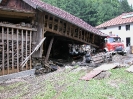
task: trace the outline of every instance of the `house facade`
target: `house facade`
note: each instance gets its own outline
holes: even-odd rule
[[[129,12],[131,13],[124,13],[117,17],[103,23],[95,27],[98,29],[102,32],[107,34],[110,35],[115,35],[121,37],[121,39],[123,42],[126,48],[128,46],[133,46],[133,35],[132,37],[133,33],[133,12]]]

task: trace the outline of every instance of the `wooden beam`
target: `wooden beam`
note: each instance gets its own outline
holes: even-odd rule
[[[78,37],[79,39],[80,28],[78,28]]]
[[[27,43],[27,39],[28,31],[26,31],[26,58],[28,55],[27,50],[28,52],[27,48],[28,50],[27,46],[28,48]],[[28,68],[28,64],[26,62],[26,71]]]
[[[54,22],[55,16],[53,16],[52,25],[52,32],[54,29]]]
[[[65,35],[61,34],[56,31],[54,33],[59,35],[62,36],[75,40],[83,43],[91,45],[98,48],[100,47],[96,45],[91,43],[92,42],[87,42],[81,39],[74,37],[73,37],[70,35]],[[52,32],[52,30],[50,29],[44,29],[47,31]]]
[[[9,75],[9,40],[8,39],[9,29],[8,27],[6,31],[7,35],[7,40],[6,38],[7,44],[7,48],[6,50],[7,54],[6,52],[7,56],[7,70]]]
[[[12,69],[14,72],[14,44],[13,46],[14,39],[14,35],[13,37],[14,33],[14,29],[12,27]]]
[[[16,32],[17,36],[17,72],[19,72],[19,42],[18,38],[19,32],[17,28],[17,34]]]
[[[66,28],[65,35],[67,35],[68,26],[68,22],[66,22]]]
[[[54,37],[52,37],[52,38],[49,45],[47,53],[45,60],[46,63],[48,61],[51,50],[54,39]]]
[[[20,29],[20,28],[24,30],[28,30],[37,31],[37,29],[33,28],[24,27],[16,25],[8,24],[6,24],[0,23],[0,26],[11,28]]]
[[[31,46],[32,38],[32,31],[30,31],[30,54],[32,50],[32,44]],[[30,56],[30,69],[32,69],[32,61]]]
[[[5,63],[4,65],[5,57],[4,59],[5,54],[4,51],[4,47],[3,45],[2,57],[2,73],[4,76],[4,69]],[[4,36],[4,27],[2,27],[2,42],[4,45],[4,38],[3,40]]]
[[[95,37],[95,35],[93,33],[92,43],[94,43]]]

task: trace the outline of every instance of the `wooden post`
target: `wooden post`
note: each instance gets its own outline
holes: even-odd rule
[[[79,38],[80,28],[78,28],[78,40]]]
[[[94,44],[95,35],[93,34],[92,44],[93,42]]]
[[[14,40],[14,29],[12,27],[12,69],[14,73],[14,44],[13,46]]]
[[[50,53],[54,39],[54,37],[53,37],[50,42],[49,46],[45,60],[45,62],[47,62],[49,58]]]
[[[28,50],[27,46],[28,48],[27,43],[27,36],[28,32],[27,34],[28,31],[26,31],[26,58],[28,55],[27,50],[28,52],[27,48]],[[28,68],[28,64],[26,62],[26,71]]]
[[[2,27],[2,41],[3,45],[2,56],[2,73],[4,76],[4,72],[5,68],[4,69],[5,63],[4,62],[5,60],[4,55],[5,57],[4,46],[4,27]]]
[[[38,16],[37,20],[38,18],[38,23],[39,23],[37,27],[37,32],[33,33],[33,37],[32,41],[36,43],[37,44],[33,44],[35,45],[31,48],[34,49],[35,47],[40,41],[43,37],[42,36],[42,35],[44,31],[43,32],[44,28],[44,18],[43,20],[44,16],[43,13],[42,13],[38,11],[37,14],[38,14],[37,18]],[[42,57],[42,49],[43,51],[42,47],[31,56],[33,57]],[[49,16],[48,15],[48,17],[49,17]]]
[[[32,31],[30,31],[30,54],[32,50],[32,44],[31,46],[32,37],[31,39],[32,33]],[[32,61],[30,56],[30,68],[31,70],[32,68],[32,62],[31,61]]]
[[[9,38],[8,40],[9,36],[9,29],[8,27],[6,31],[7,33],[7,48],[6,52],[7,56],[7,71],[9,75]]]
[[[17,36],[17,72],[19,72],[19,39],[18,41],[19,37],[18,39],[19,35],[19,32],[17,28],[17,34],[16,32]]]

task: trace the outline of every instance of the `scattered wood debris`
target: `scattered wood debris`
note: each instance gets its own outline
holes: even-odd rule
[[[81,78],[81,80],[86,80],[86,81],[90,80],[99,74],[104,71],[110,70],[118,66],[114,64],[104,64],[94,69]],[[104,78],[104,77],[103,76],[103,78]]]

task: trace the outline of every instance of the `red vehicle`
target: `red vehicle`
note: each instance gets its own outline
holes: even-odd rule
[[[104,51],[107,52],[112,52],[112,54],[119,53],[124,55],[125,53],[126,55],[126,52],[123,42],[122,42],[120,37],[116,36],[109,36],[105,38]]]

